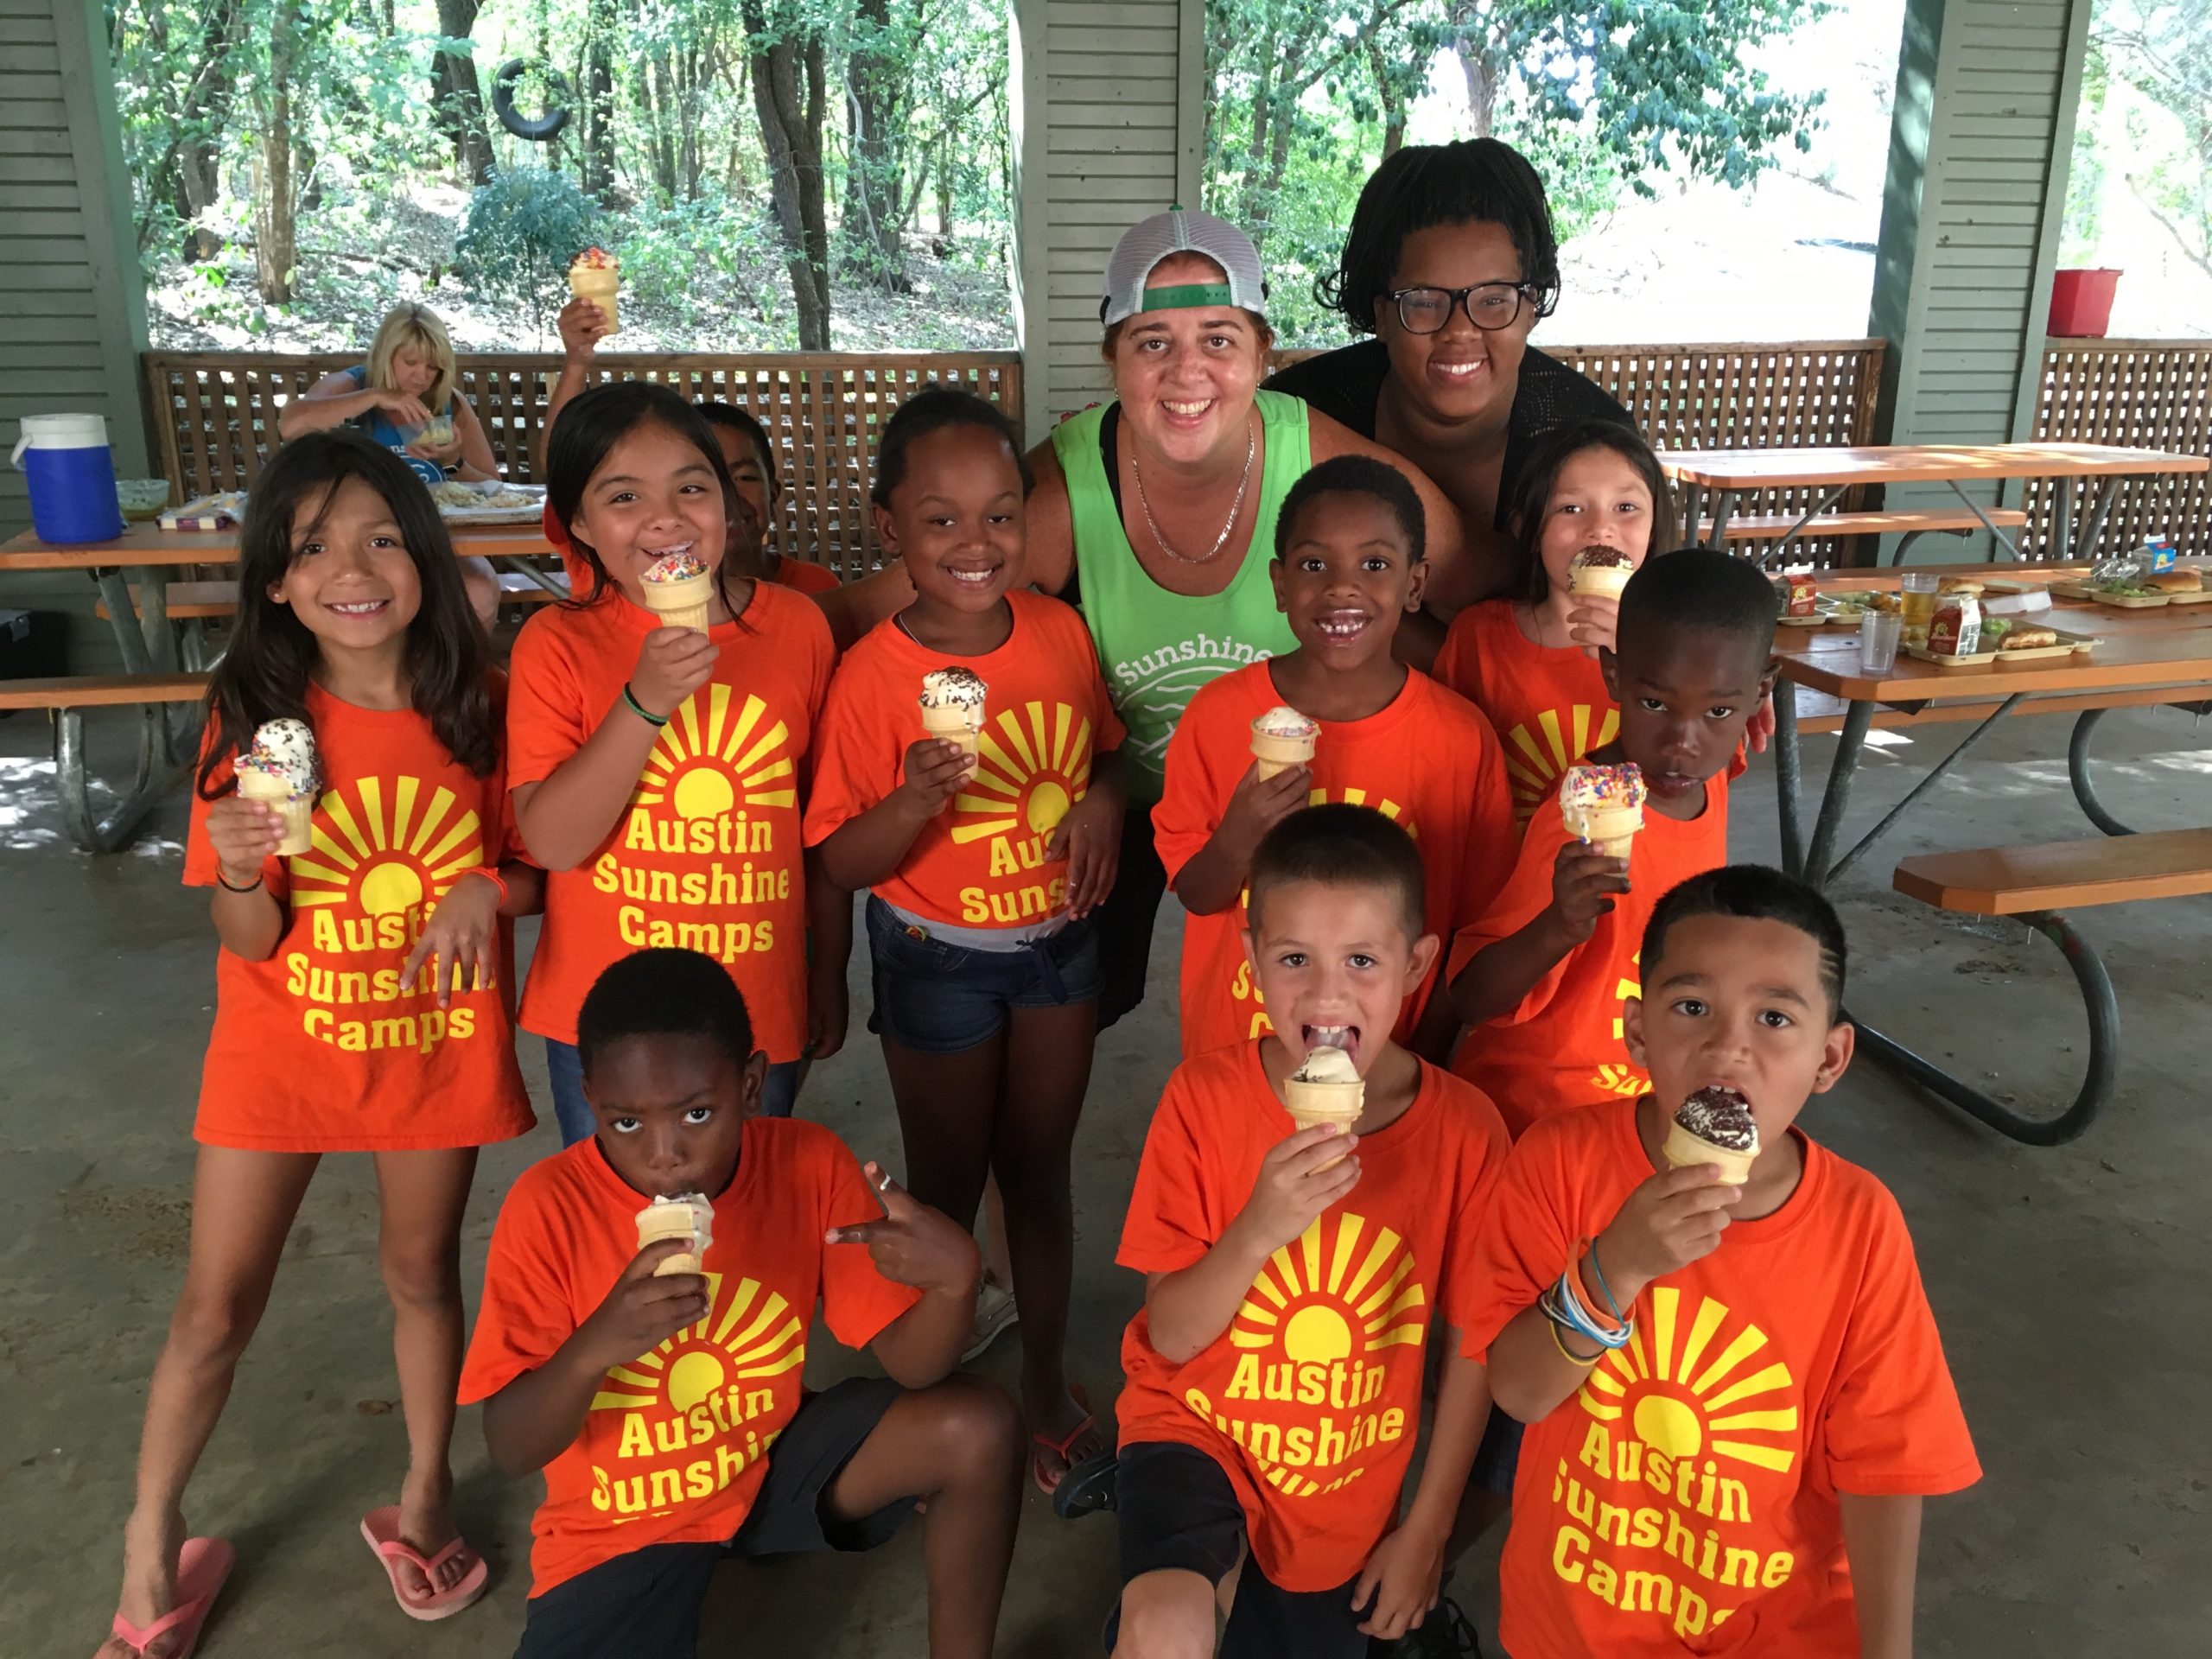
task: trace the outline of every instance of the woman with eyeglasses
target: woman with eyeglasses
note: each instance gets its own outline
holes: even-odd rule
[[[1496,573],[1489,591],[1502,590],[1516,564],[1503,518],[1532,445],[1548,431],[1594,420],[1634,424],[1622,406],[1582,375],[1527,344],[1531,329],[1556,305],[1560,286],[1557,247],[1542,182],[1528,161],[1506,143],[1486,137],[1435,146],[1408,146],[1383,162],[1363,188],[1337,270],[1321,278],[1319,296],[1356,329],[1376,337],[1292,365],[1266,383],[1413,461],[1452,499],[1467,527],[1469,572]]]

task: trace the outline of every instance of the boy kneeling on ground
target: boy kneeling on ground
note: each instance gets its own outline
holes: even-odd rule
[[[518,1659],[692,1659],[708,1582],[722,1556],[874,1548],[925,1499],[931,1659],[986,1659],[991,1647],[1017,1519],[1022,1430],[1012,1402],[993,1386],[951,1372],[972,1326],[979,1255],[967,1233],[912,1198],[819,1124],[755,1116],[766,1071],[741,994],[718,963],[691,951],[662,949],[632,954],[601,974],[580,1010],[578,1046],[597,1134],[527,1170],[503,1205],[490,1249],[483,1302],[461,1381],[461,1402],[485,1401],[484,1429],[494,1463],[511,1475],[543,1470],[548,1491],[533,1520],[532,1590]],[[812,1395],[802,1385],[808,1332],[817,1300],[840,1343],[871,1348],[890,1377],[854,1377]],[[712,1226],[638,1248],[638,1212],[656,1198],[690,1194],[711,1204]],[[692,1270],[656,1271],[674,1256],[691,1257]]]
[[[1501,1640],[1514,1659],[1649,1659],[1694,1653],[1907,1659],[1923,1497],[1966,1488],[1980,1474],[1897,1204],[1877,1178],[1812,1142],[1796,1124],[1810,1096],[1832,1088],[1851,1059],[1854,1028],[1841,1020],[1847,943],[1834,912],[1820,894],[1774,870],[1732,865],[1691,877],[1660,899],[1642,937],[1643,998],[1627,1003],[1626,1042],[1652,1084],[1640,1098],[1549,1114],[1521,1136],[1498,1183],[1481,1242],[1480,1301],[1466,1352],[1485,1360],[1498,1407],[1527,1424],[1501,1571]]]

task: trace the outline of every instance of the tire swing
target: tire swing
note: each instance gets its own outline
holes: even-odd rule
[[[550,143],[563,130],[570,118],[568,85],[559,72],[548,65],[540,70],[550,105],[538,117],[525,117],[515,109],[515,84],[533,67],[531,59],[514,58],[503,64],[494,75],[492,97],[493,110],[502,126],[514,136],[530,142]]]

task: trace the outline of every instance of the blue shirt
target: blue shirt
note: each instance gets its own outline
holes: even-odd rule
[[[398,454],[430,486],[445,482],[445,471],[435,463],[406,453],[409,444],[421,441],[422,428],[401,428],[380,405],[353,417],[347,424],[362,432],[375,442]],[[367,366],[359,365],[343,372],[357,390],[367,387]],[[444,413],[451,413],[452,397],[449,392]]]

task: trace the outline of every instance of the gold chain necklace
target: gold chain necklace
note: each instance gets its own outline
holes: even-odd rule
[[[1248,416],[1248,448],[1237,490],[1227,520],[1210,550],[1205,556],[1194,556],[1185,554],[1167,542],[1149,510],[1134,441],[1130,448],[1131,467],[1141,511],[1149,531],[1160,550],[1179,562],[1194,565],[1207,564],[1220,555],[1236,522],[1247,492],[1257,442]]]

